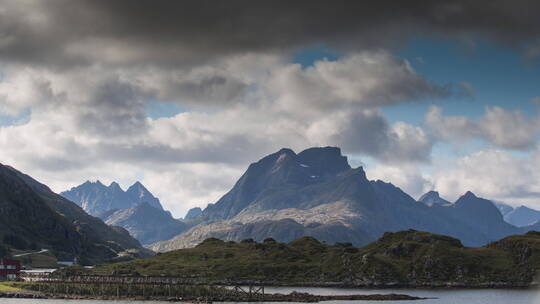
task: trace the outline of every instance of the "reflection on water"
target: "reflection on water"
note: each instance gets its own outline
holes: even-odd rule
[[[413,304],[540,304],[540,290],[504,290],[500,289],[490,290],[467,290],[445,289],[384,289],[380,290],[370,289],[349,289],[327,288],[289,287],[266,287],[266,293],[290,293],[291,291],[306,292],[319,295],[374,294],[401,293],[414,296],[434,298],[433,299],[418,301],[394,301],[386,303]],[[89,300],[85,301],[77,300],[46,300],[38,299],[34,300],[28,299],[0,299],[0,304],[38,304],[42,303],[51,304],[72,304],[76,303],[93,304],[128,304],[132,303],[149,304],[162,304],[168,302],[143,301],[99,301]],[[385,303],[380,301],[327,301],[328,304],[337,303],[344,304],[348,302],[371,304],[378,304]]]

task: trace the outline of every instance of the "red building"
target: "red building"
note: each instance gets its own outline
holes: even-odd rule
[[[19,261],[7,259],[0,259],[0,281],[5,280],[15,280],[19,277],[20,273],[21,265]]]

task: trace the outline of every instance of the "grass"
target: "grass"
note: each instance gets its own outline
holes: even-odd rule
[[[14,288],[13,283],[7,282],[0,282],[0,292],[13,292],[20,291],[23,289],[16,287],[15,286]]]
[[[540,234],[530,234],[510,237],[484,247],[474,248],[463,247],[458,240],[449,237],[411,230],[387,234],[377,241],[362,248],[356,248],[349,244],[325,245],[310,237],[304,237],[287,244],[270,241],[261,243],[249,242],[226,242],[215,239],[208,239],[196,247],[168,252],[150,258],[118,263],[101,265],[91,270],[80,268],[68,268],[72,272],[82,272],[105,275],[198,276],[200,281],[233,280],[258,280],[279,282],[288,284],[326,282],[422,282],[426,283],[441,282],[460,282],[472,284],[487,282],[522,282],[531,281],[540,265]]]

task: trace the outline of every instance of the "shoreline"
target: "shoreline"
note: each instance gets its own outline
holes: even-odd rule
[[[418,297],[402,294],[383,294],[361,295],[316,295],[305,293],[293,292],[289,294],[267,294],[263,296],[247,297],[231,297],[231,296],[219,298],[213,297],[176,297],[154,296],[125,296],[84,296],[59,294],[55,295],[35,292],[18,291],[20,292],[0,292],[0,298],[38,299],[84,300],[125,301],[156,301],[206,303],[217,302],[302,302],[309,303],[329,301],[344,300],[352,301],[357,300],[386,301],[421,300],[425,300],[430,298]]]
[[[306,282],[286,283],[271,281],[218,281],[209,285],[222,286],[233,286],[237,285],[246,286],[253,285],[253,286],[276,287],[294,287],[317,288],[336,288],[365,289],[445,289],[535,289],[540,288],[540,284],[536,283],[518,282],[499,282],[473,283],[452,282],[430,283],[404,283],[400,282],[390,283],[362,283],[326,282]]]

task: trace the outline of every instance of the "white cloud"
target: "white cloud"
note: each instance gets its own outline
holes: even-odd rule
[[[435,166],[429,169],[429,173],[423,172],[422,167],[404,164],[398,165],[389,165],[379,164],[366,168],[367,177],[372,180],[378,179],[392,183],[400,188],[415,198],[430,190],[437,190],[442,197],[452,202],[468,191],[471,191],[477,195],[491,200],[500,201],[513,205],[526,205],[540,210],[540,173],[537,169],[540,164],[540,150],[535,150],[525,155],[516,155],[506,151],[494,149],[486,149],[455,159],[440,159],[434,160]]]
[[[540,120],[538,116],[531,118],[527,117],[521,112],[517,110],[513,111],[509,111],[497,106],[493,107],[487,107],[483,116],[476,120],[472,120],[465,116],[444,116],[440,107],[432,106],[425,119],[426,124],[431,133],[435,138],[446,141],[461,141],[473,138],[481,138],[493,145],[497,147],[520,150],[527,150],[532,148],[536,143],[538,135],[540,131]]]
[[[288,65],[275,69],[266,85],[269,93],[277,102],[279,109],[286,111],[294,111],[299,114],[310,115],[320,115],[321,111],[332,111],[356,108],[368,108],[401,103],[424,98],[438,98],[448,96],[451,92],[450,87],[440,87],[429,82],[414,71],[407,61],[400,60],[386,52],[366,52],[343,58],[337,61],[330,61],[324,60],[318,61],[311,67],[304,69],[298,64]]]
[[[434,186],[433,185],[430,176],[422,173],[419,167],[410,165],[395,166],[383,165],[379,165],[372,167],[366,167],[366,174],[369,180],[381,180],[386,182],[390,182],[404,191],[415,199],[428,191],[432,190]]]
[[[413,162],[427,162],[430,158],[432,142],[421,128],[412,126],[402,122],[397,123],[391,127],[383,115],[378,110],[364,110],[360,111],[340,112],[323,118],[311,124],[307,130],[307,136],[310,142],[316,145],[323,145],[330,144],[340,146],[347,152],[368,155],[388,163]]]
[[[249,163],[283,147],[290,147],[298,151],[314,145],[342,145],[344,152],[368,155],[388,163],[423,162],[430,160],[431,142],[422,129],[401,123],[390,126],[378,107],[441,93],[446,90],[431,84],[413,71],[410,66],[385,52],[355,54],[334,62],[318,61],[313,68],[301,69],[298,65],[286,63],[278,57],[249,55],[232,57],[213,65],[183,70],[126,68],[113,70],[103,66],[84,67],[56,73],[46,70],[10,66],[3,71],[9,74],[0,84],[6,86],[0,105],[10,106],[21,100],[19,109],[30,108],[32,113],[29,121],[25,124],[0,128],[0,160],[39,178],[59,192],[88,179],[117,180],[127,185],[139,178],[162,198],[164,205],[179,216],[194,204],[206,205],[225,193]],[[153,99],[161,99],[187,105],[193,110],[171,117],[152,120],[145,115],[145,102]],[[26,96],[9,89],[23,85]]]
[[[515,204],[522,204],[540,207],[540,174],[537,169],[540,164],[540,151],[536,150],[528,156],[517,156],[505,151],[493,149],[486,149],[457,159],[443,166],[439,167],[433,175],[434,184],[436,189],[449,199],[454,200],[464,193],[469,190],[482,197]]]

